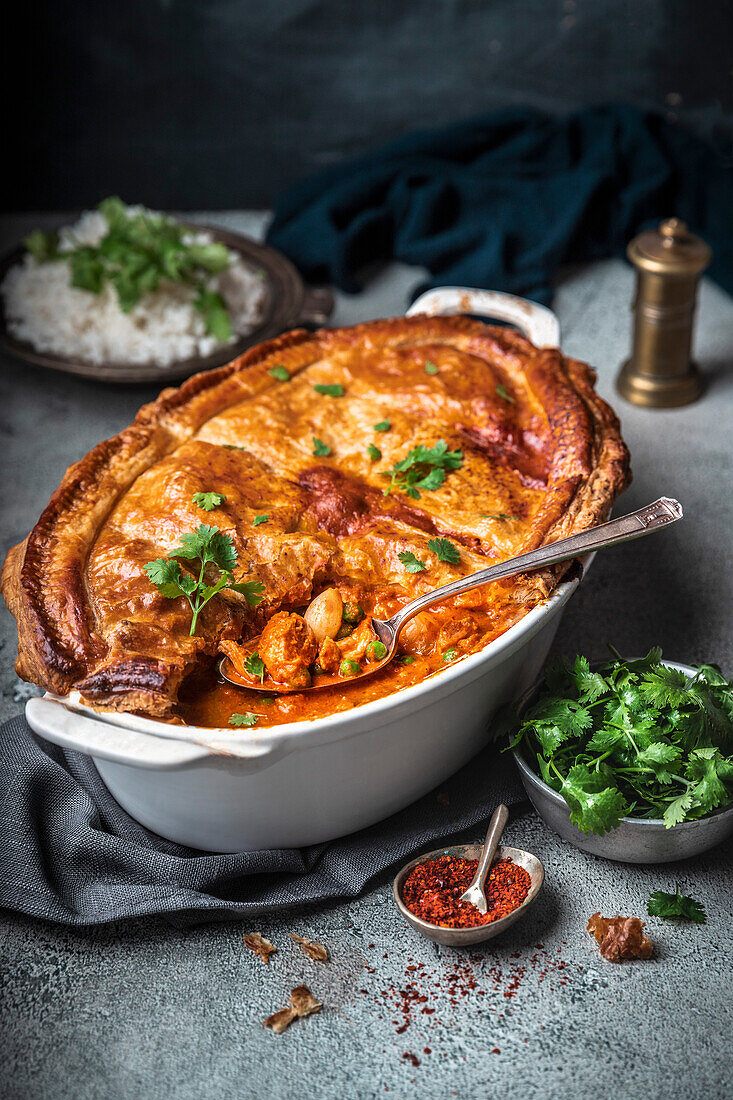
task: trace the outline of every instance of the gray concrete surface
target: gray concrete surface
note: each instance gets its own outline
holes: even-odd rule
[[[246,927],[238,921],[181,931],[155,919],[75,932],[6,913],[0,918],[1,1013],[0,1086],[8,1097],[134,1100],[139,1097],[371,1097],[376,1095],[490,1097],[509,1094],[554,1098],[718,1098],[730,1093],[731,978],[730,945],[730,849],[677,865],[644,868],[611,864],[575,851],[527,811],[513,815],[507,841],[537,851],[548,869],[547,888],[531,915],[489,946],[465,954],[417,939],[393,910],[388,876],[357,902],[272,915],[256,924],[279,948],[267,970],[241,946]],[[628,349],[632,276],[624,264],[611,262],[565,276],[556,299],[565,349],[597,366],[600,390],[620,411],[636,477],[620,506],[631,509],[663,493],[681,498],[688,518],[667,533],[601,554],[563,619],[555,648],[601,654],[607,639],[629,655],[659,642],[668,657],[690,662],[711,658],[733,673],[732,528],[733,302],[711,284],[702,287],[696,354],[711,383],[703,400],[687,410],[643,413],[613,397],[614,373]],[[110,389],[4,361],[0,362],[3,548],[26,534],[67,464],[127,423],[154,388]],[[616,966],[602,961],[584,927],[593,911],[643,914],[649,892],[675,883],[706,903],[708,923],[690,928],[649,918],[649,930],[657,946],[653,960]],[[363,297],[339,297],[336,324],[400,312],[421,273],[395,268],[381,276]],[[288,989],[304,980],[324,1002],[324,1010],[277,1037],[261,1029],[263,1018],[286,1001]],[[0,621],[0,702],[2,717],[18,712],[29,691],[11,672],[16,631],[5,612]],[[333,961],[322,967],[304,958],[287,938],[291,930],[328,943]],[[0,246],[6,247],[39,219],[0,223]],[[260,216],[233,215],[219,220],[253,231],[263,224]],[[404,1017],[405,990],[427,998]]]

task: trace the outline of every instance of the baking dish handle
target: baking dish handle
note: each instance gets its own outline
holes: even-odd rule
[[[288,747],[285,741],[276,744],[268,740],[236,741],[219,739],[215,730],[205,731],[210,735],[200,741],[159,736],[155,734],[133,730],[104,719],[87,716],[53,697],[31,698],[26,705],[26,718],[32,730],[45,739],[64,748],[129,766],[158,770],[175,770],[206,758],[232,760],[242,771],[257,771],[268,767],[287,753]]]
[[[477,315],[508,322],[516,326],[536,347],[559,347],[560,329],[558,318],[549,308],[520,297],[503,292],[459,287],[442,287],[429,290],[419,296],[407,311],[407,316],[418,314],[438,315],[459,313]]]

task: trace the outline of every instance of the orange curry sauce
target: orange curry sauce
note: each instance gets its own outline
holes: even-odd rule
[[[210,727],[227,727],[232,713],[251,713],[257,716],[257,728],[308,719],[312,720],[347,710],[386,696],[418,683],[470,653],[478,651],[521,619],[530,608],[527,604],[519,606],[508,596],[503,600],[500,584],[494,584],[423,612],[404,628],[396,656],[388,666],[368,678],[353,682],[344,679],[332,687],[278,696],[231,686],[213,671],[189,684],[182,694],[178,715],[188,724]],[[376,595],[360,586],[339,585],[343,598],[357,600],[368,615],[387,619],[408,601],[404,595],[385,590]],[[490,589],[492,593],[488,611],[476,606],[484,603]]]

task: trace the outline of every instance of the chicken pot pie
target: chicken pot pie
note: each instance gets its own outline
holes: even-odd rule
[[[628,456],[614,412],[595,394],[593,371],[555,349],[537,349],[518,333],[461,317],[415,316],[317,332],[294,331],[248,352],[224,368],[193,377],[141,409],[134,423],[71,467],[28,538],[10,551],[2,571],[2,592],[19,625],[18,675],[62,696],[75,689],[90,706],[212,726],[268,725],[329,714],[395,692],[484,647],[549,595],[569,567],[564,565],[495,583],[422,613],[403,630],[398,658],[373,677],[350,685],[349,679],[380,655],[369,626],[371,616],[385,618],[428,589],[601,522],[630,478]],[[222,652],[252,684],[266,676],[293,688],[328,674],[337,681],[330,688],[271,697],[222,684],[215,671]],[[254,657],[244,643],[263,634]]]

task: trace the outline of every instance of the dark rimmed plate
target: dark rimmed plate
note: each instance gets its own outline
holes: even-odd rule
[[[333,297],[329,290],[307,287],[294,267],[281,253],[242,235],[215,226],[183,222],[187,227],[195,231],[205,230],[216,240],[237,253],[251,266],[261,272],[267,284],[265,311],[262,321],[255,330],[207,356],[196,356],[160,367],[150,364],[113,363],[97,364],[82,359],[38,352],[27,342],[18,340],[8,332],[3,301],[0,295],[0,350],[29,363],[101,381],[115,383],[170,382],[182,380],[198,372],[222,366],[258,343],[297,326],[317,327],[326,323],[333,308]],[[26,250],[20,245],[0,259],[0,284],[10,268],[22,260]]]

